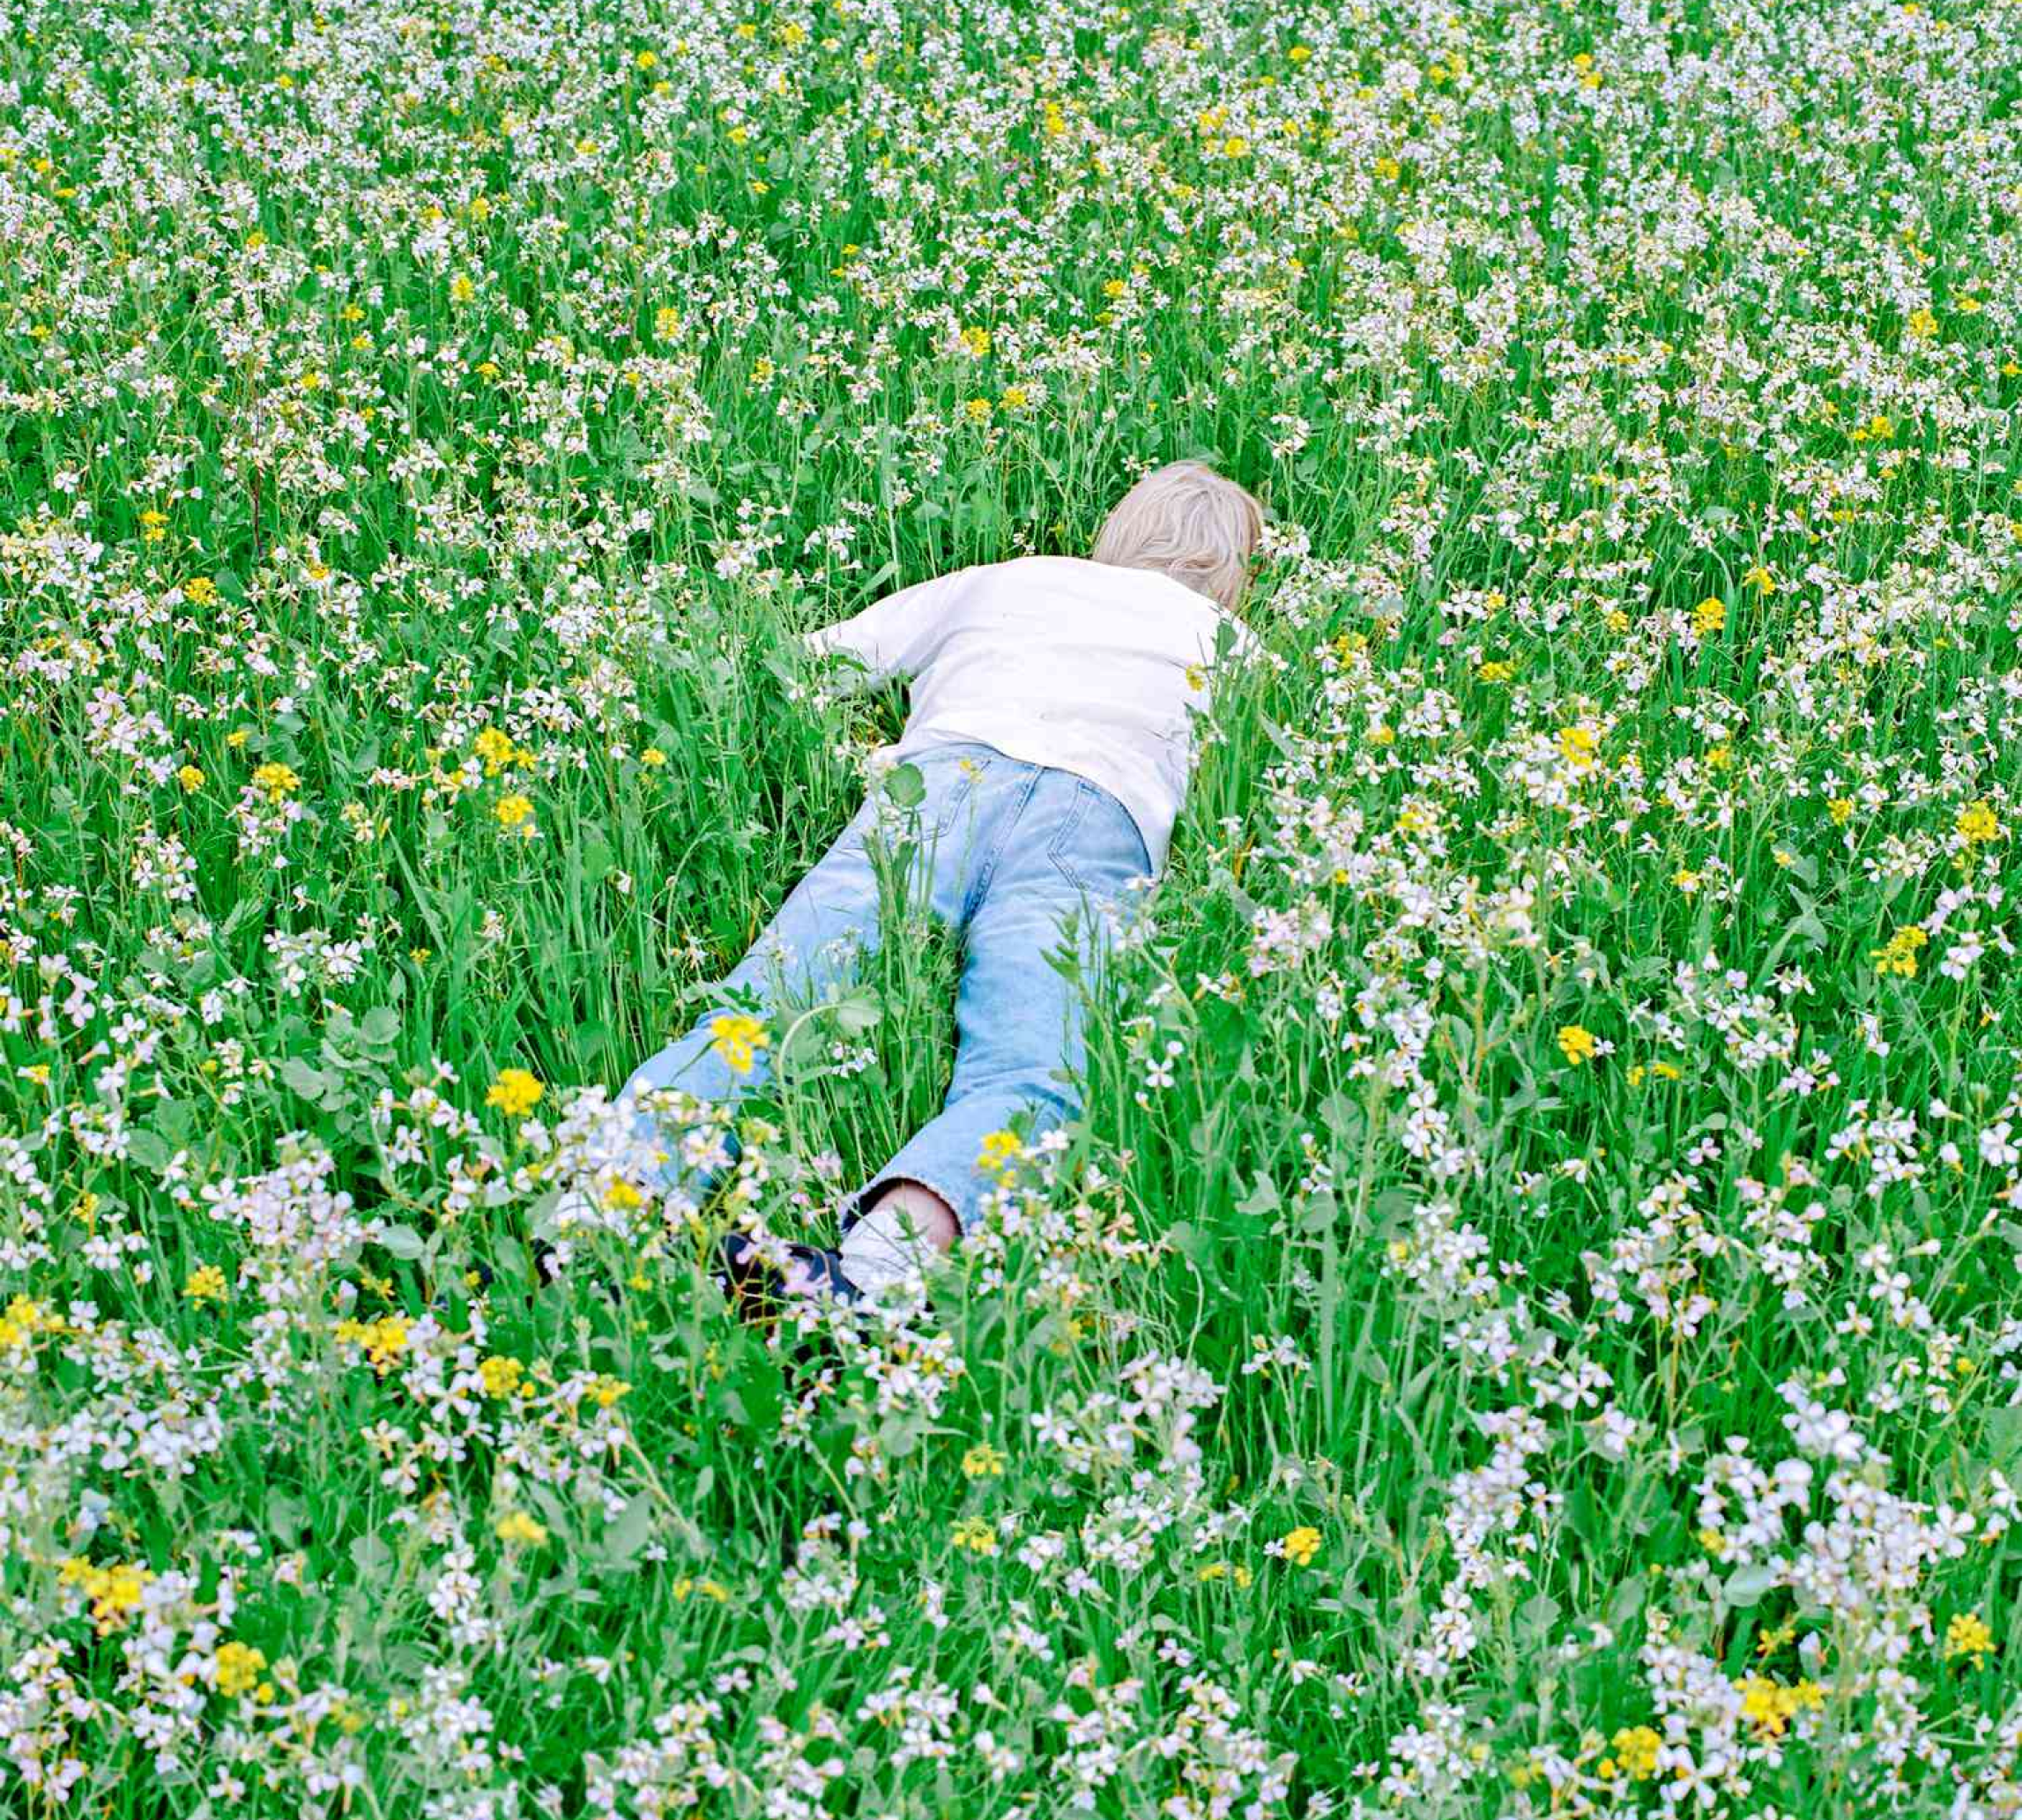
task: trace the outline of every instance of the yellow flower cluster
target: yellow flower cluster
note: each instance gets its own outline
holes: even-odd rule
[[[955,1547],[981,1555],[992,1555],[997,1551],[997,1539],[995,1532],[988,1522],[979,1517],[970,1516],[959,1519],[953,1527],[949,1539]]]
[[[1897,930],[1884,947],[1870,951],[1877,974],[1907,977],[1914,977],[1919,970],[1918,952],[1928,944],[1929,937],[1922,928],[1914,925],[1907,925]]]
[[[1989,805],[1983,799],[1968,805],[1959,812],[1956,823],[1958,834],[1968,846],[1991,842],[2000,837],[2001,828],[1999,820]]]
[[[227,1697],[235,1698],[255,1690],[268,1663],[262,1651],[236,1640],[229,1640],[219,1645],[213,1659],[217,1690]]]
[[[1015,1133],[1006,1129],[988,1133],[982,1140],[976,1165],[978,1171],[1003,1181],[1008,1180],[1015,1172],[1022,1155],[1024,1147]]]
[[[58,1333],[64,1331],[66,1324],[63,1316],[25,1296],[16,1296],[9,1302],[4,1313],[0,1313],[0,1353],[26,1348],[38,1333]]]
[[[1300,1526],[1292,1529],[1282,1538],[1280,1545],[1283,1558],[1295,1566],[1305,1566],[1311,1564],[1319,1552],[1322,1539],[1320,1530],[1311,1526]]]
[[[1944,1641],[1944,1657],[1948,1661],[1963,1655],[1972,1657],[1975,1667],[1981,1666],[1996,1647],[1990,1629],[1977,1614],[1957,1614],[1948,1622]]]
[[[300,779],[296,772],[286,764],[276,761],[262,763],[255,771],[252,779],[253,785],[264,793],[271,803],[278,804],[299,789]]]
[[[1771,1677],[1751,1675],[1736,1684],[1743,1697],[1743,1714],[1764,1736],[1781,1737],[1791,1720],[1799,1712],[1820,1710],[1824,1703],[1823,1689],[1807,1678],[1788,1686]]]
[[[529,1071],[524,1068],[509,1067],[502,1071],[486,1094],[485,1103],[515,1118],[525,1117],[539,1103],[545,1093],[543,1083]]]
[[[99,1635],[108,1635],[139,1607],[146,1585],[155,1578],[152,1571],[137,1564],[117,1563],[103,1567],[83,1557],[74,1556],[63,1560],[59,1571],[59,1585],[78,1589],[89,1603],[91,1616]]]
[[[1596,1772],[1605,1780],[1611,1780],[1619,1775],[1638,1782],[1649,1780],[1656,1775],[1658,1756],[1662,1742],[1661,1735],[1651,1727],[1641,1726],[1617,1730],[1611,1741],[1612,1756],[1602,1758]]]
[[[757,1051],[770,1046],[764,1024],[757,1019],[743,1014],[726,1013],[717,1015],[710,1022],[712,1051],[738,1075],[748,1074],[754,1067]]]
[[[339,1342],[360,1346],[378,1375],[383,1377],[408,1346],[408,1328],[405,1320],[398,1314],[389,1314],[368,1323],[348,1319],[338,1322],[334,1336]]]

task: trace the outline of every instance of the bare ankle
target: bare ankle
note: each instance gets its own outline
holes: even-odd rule
[[[942,1252],[951,1248],[959,1232],[959,1223],[951,1207],[941,1196],[923,1184],[904,1177],[888,1184],[866,1210],[875,1207],[906,1218],[918,1239]]]

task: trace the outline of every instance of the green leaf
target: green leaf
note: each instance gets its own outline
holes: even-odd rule
[[[887,797],[902,809],[911,809],[918,806],[924,799],[926,793],[925,779],[918,767],[910,763],[900,763],[886,775],[883,786]]]
[[[136,1127],[129,1132],[127,1138],[127,1157],[130,1162],[139,1167],[158,1172],[167,1165],[171,1155],[170,1148],[160,1135],[146,1127]]]
[[[1267,1173],[1260,1173],[1249,1196],[1238,1204],[1237,1211],[1245,1215],[1261,1217],[1277,1212],[1282,1204],[1274,1180]]]
[[[277,1488],[270,1491],[265,1502],[265,1518],[269,1532],[286,1547],[292,1548],[309,1527],[308,1506],[302,1498]]]
[[[1728,1577],[1723,1587],[1723,1596],[1727,1605],[1735,1609],[1754,1606],[1776,1583],[1780,1571],[1772,1564],[1752,1564],[1737,1567]]]
[[[1984,1433],[1989,1456],[1995,1466],[2006,1472],[2022,1453],[2022,1408],[2006,1407],[1989,1412],[1986,1421]]]
[[[376,1241],[385,1250],[397,1258],[411,1261],[422,1258],[427,1252],[427,1243],[418,1232],[405,1224],[386,1227]]]
[[[370,1586],[383,1583],[390,1578],[395,1558],[392,1549],[376,1534],[368,1533],[354,1539],[350,1545],[349,1553],[353,1564],[366,1585]]]
[[[1320,1111],[1322,1120],[1338,1141],[1344,1147],[1352,1147],[1361,1141],[1365,1128],[1366,1119],[1363,1106],[1357,1101],[1337,1093],[1330,1093],[1320,1103]]]
[[[1546,1593],[1540,1592],[1523,1603],[1516,1610],[1517,1635],[1533,1646],[1541,1643],[1547,1638],[1561,1613],[1561,1608],[1557,1601]]]
[[[884,1013],[884,1007],[881,996],[875,987],[860,986],[837,1003],[834,1009],[836,1022],[844,1036],[859,1036],[880,1023]]]
[[[1611,1628],[1619,1631],[1641,1610],[1646,1598],[1647,1583],[1643,1574],[1636,1574],[1621,1582],[1614,1590],[1605,1609],[1606,1621]]]
[[[636,1494],[606,1529],[603,1543],[606,1564],[613,1567],[629,1566],[651,1539],[654,1524],[654,1512],[650,1493],[643,1490]]]

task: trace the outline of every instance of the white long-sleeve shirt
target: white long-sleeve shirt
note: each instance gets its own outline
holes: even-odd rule
[[[1068,557],[1035,556],[967,568],[896,591],[851,619],[807,635],[814,651],[851,651],[878,681],[902,678],[911,682],[911,711],[895,757],[952,742],[979,741],[1022,761],[1067,770],[1109,791],[1130,812],[1157,873],[1163,870],[1190,770],[1193,712],[1205,709],[1221,627],[1230,628],[1232,650],[1246,656],[1259,648],[1251,634],[1215,603],[1162,573]]]

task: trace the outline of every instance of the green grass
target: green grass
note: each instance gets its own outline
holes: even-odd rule
[[[2013,7],[1690,4],[1647,19],[1543,5],[895,7],[72,4],[19,11],[0,44],[0,1782],[8,1811],[132,1816],[936,1815],[2001,1814],[2013,1806],[2021,1211],[2015,955],[2022,368]],[[911,1308],[875,1330],[764,1331],[733,1320],[702,1265],[732,1221],[827,1235],[837,1200],[934,1110],[951,1060],[952,943],[903,917],[851,999],[811,1012],[789,1089],[749,1106],[739,1176],[697,1215],[622,1192],[571,1225],[556,1191],[622,1179],[594,1097],[683,1027],[851,813],[903,701],[833,698],[795,635],[950,566],[1089,546],[1107,506],[1146,464],[1206,455],[1267,498],[1275,526],[1245,613],[1273,655],[1222,693],[1152,913],[1091,991],[1086,1118]],[[542,1086],[528,1120],[487,1097],[509,1068]]]

